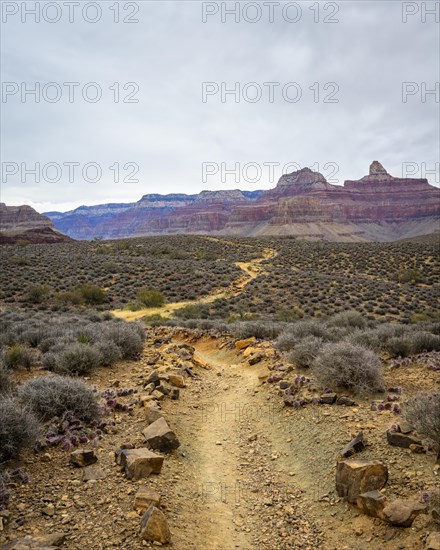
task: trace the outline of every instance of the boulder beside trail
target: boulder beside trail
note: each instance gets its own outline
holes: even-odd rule
[[[342,460],[337,463],[336,478],[336,488],[337,494],[352,503],[356,503],[359,495],[370,491],[383,489],[388,479],[388,470],[385,464],[378,460]]]

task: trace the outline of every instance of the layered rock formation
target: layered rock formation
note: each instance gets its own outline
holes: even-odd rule
[[[197,195],[146,195],[137,203],[125,205],[102,205],[98,207],[82,207],[66,214],[48,213],[58,228],[75,238],[86,239],[96,237],[113,238],[170,233],[211,233],[246,236],[269,235],[295,235],[305,239],[341,241],[360,241],[371,240],[386,241],[432,233],[440,230],[439,218],[440,210],[440,189],[430,185],[426,179],[397,178],[390,175],[378,161],[373,161],[368,175],[358,180],[347,180],[342,187],[329,184],[323,175],[307,168],[282,176],[275,188],[264,192],[218,191],[204,191]]]
[[[52,221],[47,217],[39,213],[29,206],[25,205],[19,206],[7,206],[3,203],[0,203],[0,244],[16,242],[20,240],[36,243],[51,243],[72,241],[72,239],[56,230]]]

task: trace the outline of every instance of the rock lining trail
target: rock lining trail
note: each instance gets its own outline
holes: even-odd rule
[[[31,458],[25,463],[31,482],[15,489],[10,508],[13,520],[21,520],[4,538],[0,529],[0,544],[21,536],[62,532],[66,539],[61,548],[80,550],[87,546],[96,550],[156,548],[154,544],[141,540],[139,532],[140,516],[133,509],[135,495],[139,490],[150,489],[161,495],[160,508],[167,520],[171,533],[171,548],[178,550],[294,549],[309,550],[377,550],[424,548],[424,540],[432,529],[426,516],[419,516],[411,529],[394,528],[380,520],[369,517],[337,496],[335,490],[335,468],[337,456],[356,431],[363,429],[368,443],[360,458],[385,460],[391,470],[386,492],[388,497],[414,497],[421,479],[434,483],[430,458],[389,446],[384,435],[392,417],[371,412],[369,399],[354,407],[311,405],[299,410],[284,406],[278,385],[264,383],[282,359],[270,343],[251,340],[249,346],[239,350],[231,337],[213,337],[199,331],[162,327],[148,330],[144,353],[139,362],[129,362],[97,370],[88,381],[101,391],[106,388],[135,388],[138,393],[127,396],[123,402],[132,404],[132,411],[114,414],[116,425],[107,431],[95,450],[103,479],[84,483],[80,470],[69,465],[69,455],[59,448],[50,448],[42,460]],[[143,432],[148,424],[141,397],[150,397],[146,389],[150,376],[155,372],[166,386],[187,365],[193,376],[187,375],[178,400],[160,399],[162,414],[182,444],[178,449],[165,455],[160,474],[136,481],[127,478],[115,463],[115,450],[126,444],[139,448],[145,447]],[[390,371],[388,383],[401,385],[404,391],[421,377],[418,367],[414,366],[398,372]],[[433,385],[437,373],[431,372],[425,376],[424,383]],[[255,354],[264,356],[255,365],[248,364]]]
[[[277,255],[277,251],[270,248],[263,250],[263,255],[248,262],[235,262],[234,264],[242,270],[242,274],[230,284],[227,289],[217,290],[210,294],[197,300],[177,302],[166,304],[160,307],[152,308],[147,308],[136,311],[131,311],[123,309],[113,310],[112,314],[127,321],[134,321],[146,316],[159,315],[165,318],[169,318],[178,310],[190,305],[209,304],[214,302],[219,299],[227,299],[241,294],[248,284],[254,279],[263,271],[262,262],[273,258]]]

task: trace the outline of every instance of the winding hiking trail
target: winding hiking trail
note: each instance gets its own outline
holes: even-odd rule
[[[262,262],[273,258],[277,255],[277,251],[270,248],[263,250],[263,255],[248,262],[235,262],[234,264],[242,270],[242,274],[230,284],[228,288],[215,291],[207,296],[197,300],[177,302],[166,304],[160,307],[152,308],[146,308],[136,311],[131,311],[123,309],[113,310],[112,312],[115,316],[123,319],[127,321],[133,321],[148,315],[160,315],[165,318],[169,318],[178,310],[190,305],[209,304],[214,302],[219,299],[227,299],[241,294],[248,284],[259,275],[263,272]]]

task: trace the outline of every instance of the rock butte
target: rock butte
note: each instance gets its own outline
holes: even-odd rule
[[[440,189],[429,184],[427,179],[398,178],[390,175],[378,161],[373,161],[368,175],[358,180],[346,180],[343,186],[331,185],[323,175],[306,168],[282,176],[275,188],[267,191],[243,192],[238,190],[224,191],[203,191],[197,195],[174,194],[168,195],[145,195],[135,204],[111,204],[88,207],[83,206],[67,213],[47,212],[57,229],[76,239],[90,239],[95,237],[112,238],[181,233],[210,233],[220,235],[253,236],[270,235],[291,235],[310,240],[347,241],[390,241],[438,231],[438,217],[440,213]]]

